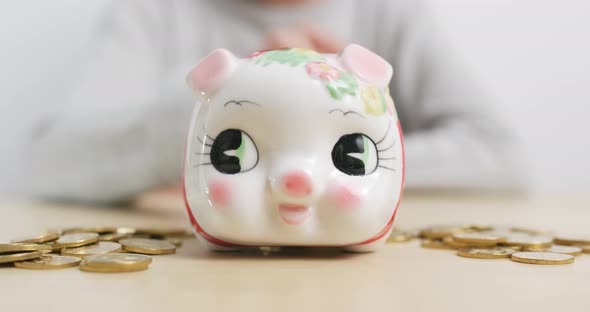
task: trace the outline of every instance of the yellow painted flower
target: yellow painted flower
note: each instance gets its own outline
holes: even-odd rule
[[[375,86],[370,86],[362,88],[361,93],[361,98],[365,106],[365,112],[371,115],[378,116],[384,115],[387,110],[387,107],[385,99],[380,89]]]

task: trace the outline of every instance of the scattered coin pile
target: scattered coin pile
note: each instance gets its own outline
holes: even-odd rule
[[[106,273],[139,271],[147,269],[152,261],[151,255],[173,254],[185,239],[194,238],[190,231],[183,229],[146,229],[127,227],[82,227],[59,230],[48,230],[36,236],[16,239],[9,243],[0,243],[0,265],[11,264],[18,268],[40,270],[61,269],[79,266],[81,271]],[[574,263],[575,257],[585,253],[590,255],[590,237],[567,236],[561,235],[554,236],[549,232],[513,227],[497,227],[477,225],[442,225],[429,227],[418,231],[394,230],[388,239],[389,243],[407,242],[417,238],[421,239],[421,246],[425,248],[455,250],[458,256],[481,259],[510,259],[518,263],[553,265]],[[258,248],[264,255],[277,252],[281,248],[275,247]]]
[[[567,264],[574,263],[575,257],[585,253],[590,255],[590,237],[564,236],[553,236],[550,232],[514,227],[497,227],[478,225],[442,225],[433,226],[417,231],[410,231],[394,230],[388,239],[388,243],[395,243],[406,242],[417,238],[421,239],[421,246],[425,248],[453,250],[457,250],[457,256],[482,259],[508,259],[521,263],[550,265]]]
[[[59,230],[48,230],[35,236],[16,239],[9,243],[0,243],[0,264],[12,264],[18,268],[40,270],[61,269],[79,266],[81,271],[106,273],[139,271],[146,270],[152,261],[151,255],[157,255],[172,254],[176,252],[176,248],[181,246],[184,239],[193,238],[192,232],[182,229],[146,229],[127,227],[82,227]]]

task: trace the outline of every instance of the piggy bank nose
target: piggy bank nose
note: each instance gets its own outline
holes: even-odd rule
[[[306,173],[302,171],[296,171],[285,174],[281,179],[281,183],[282,187],[287,194],[291,196],[298,197],[304,197],[309,195],[313,192],[312,187],[311,177]]]

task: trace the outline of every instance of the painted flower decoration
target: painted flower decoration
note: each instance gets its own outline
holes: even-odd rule
[[[381,90],[375,86],[366,86],[361,91],[361,98],[365,106],[365,110],[368,114],[376,116],[380,116],[384,114],[388,111],[386,100]]]
[[[324,62],[311,62],[306,65],[306,69],[309,75],[315,78],[319,78],[321,80],[337,80],[340,76],[340,71],[336,68]]]
[[[252,56],[256,59],[256,63],[265,66],[273,63],[277,63],[284,64],[292,66],[298,66],[309,62],[318,61],[323,61],[324,57],[320,54],[312,50],[305,49],[299,48],[290,48],[292,49],[278,50],[274,50],[263,52],[257,55]]]
[[[358,87],[359,87],[357,78],[353,73],[347,72],[341,72],[338,80],[328,82],[326,86],[332,98],[337,100],[341,100],[345,95],[356,96]]]
[[[312,77],[320,80],[326,82],[326,87],[329,92],[331,97],[337,100],[341,100],[346,95],[356,96],[358,87],[358,82],[356,77],[351,72],[344,72],[335,67],[325,62],[311,62],[306,64],[306,72]]]
[[[356,96],[359,86],[358,80],[353,73],[343,71],[326,63],[326,59],[320,54],[312,50],[300,48],[289,48],[291,49],[262,51],[251,54],[248,58],[254,60],[256,64],[266,66],[275,63],[283,64],[295,67],[305,65],[305,69],[310,76],[325,83],[327,89],[331,97],[336,100],[341,100],[345,95]]]
[[[267,50],[263,50],[251,53],[251,54],[246,57],[248,59],[255,58],[260,56],[269,51],[272,51],[268,49]]]

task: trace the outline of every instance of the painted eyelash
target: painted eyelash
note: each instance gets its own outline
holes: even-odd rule
[[[202,164],[198,164],[194,166],[192,167],[195,168],[202,166],[208,165],[212,165],[212,163],[200,163]]]
[[[213,141],[212,143],[216,140],[208,135],[206,130],[204,126],[203,129],[203,133],[205,137],[205,142],[202,141],[200,137],[197,136],[197,140],[202,144],[207,147],[211,148],[212,146],[212,144],[206,144],[207,140],[209,140]],[[211,165],[213,164],[211,163],[201,163],[194,166],[192,167],[195,168],[202,166]],[[195,155],[204,156],[208,156],[211,154],[209,153],[204,152],[202,153],[194,153]]]
[[[381,144],[383,144],[387,137],[387,136],[391,129],[391,122],[390,122],[386,131],[385,135],[379,141],[375,142],[375,144],[377,147]],[[384,152],[389,150],[395,146],[397,142],[395,139],[394,142],[389,146],[383,149],[377,149],[378,152]],[[388,160],[397,159],[394,157],[390,158],[380,158],[378,159],[384,160]]]
[[[376,147],[383,143],[386,139],[391,129],[391,122],[390,120],[388,127],[384,136],[379,141],[375,143]],[[391,149],[396,145],[397,141],[398,140],[394,140],[394,141],[389,147],[382,149],[377,149],[378,153],[387,151]],[[393,160],[397,160],[397,156],[393,156],[391,157],[378,157],[379,162],[380,161]],[[397,170],[393,168],[381,165],[378,165],[378,168],[380,168],[396,172]]]
[[[205,128],[205,126],[203,126],[202,131],[203,129],[203,133],[204,133],[206,138],[212,141],[216,140],[215,139],[211,137],[207,134],[207,132]]]
[[[212,147],[212,144],[208,144],[204,142],[198,137],[197,136],[197,140],[202,144],[208,147]]]

